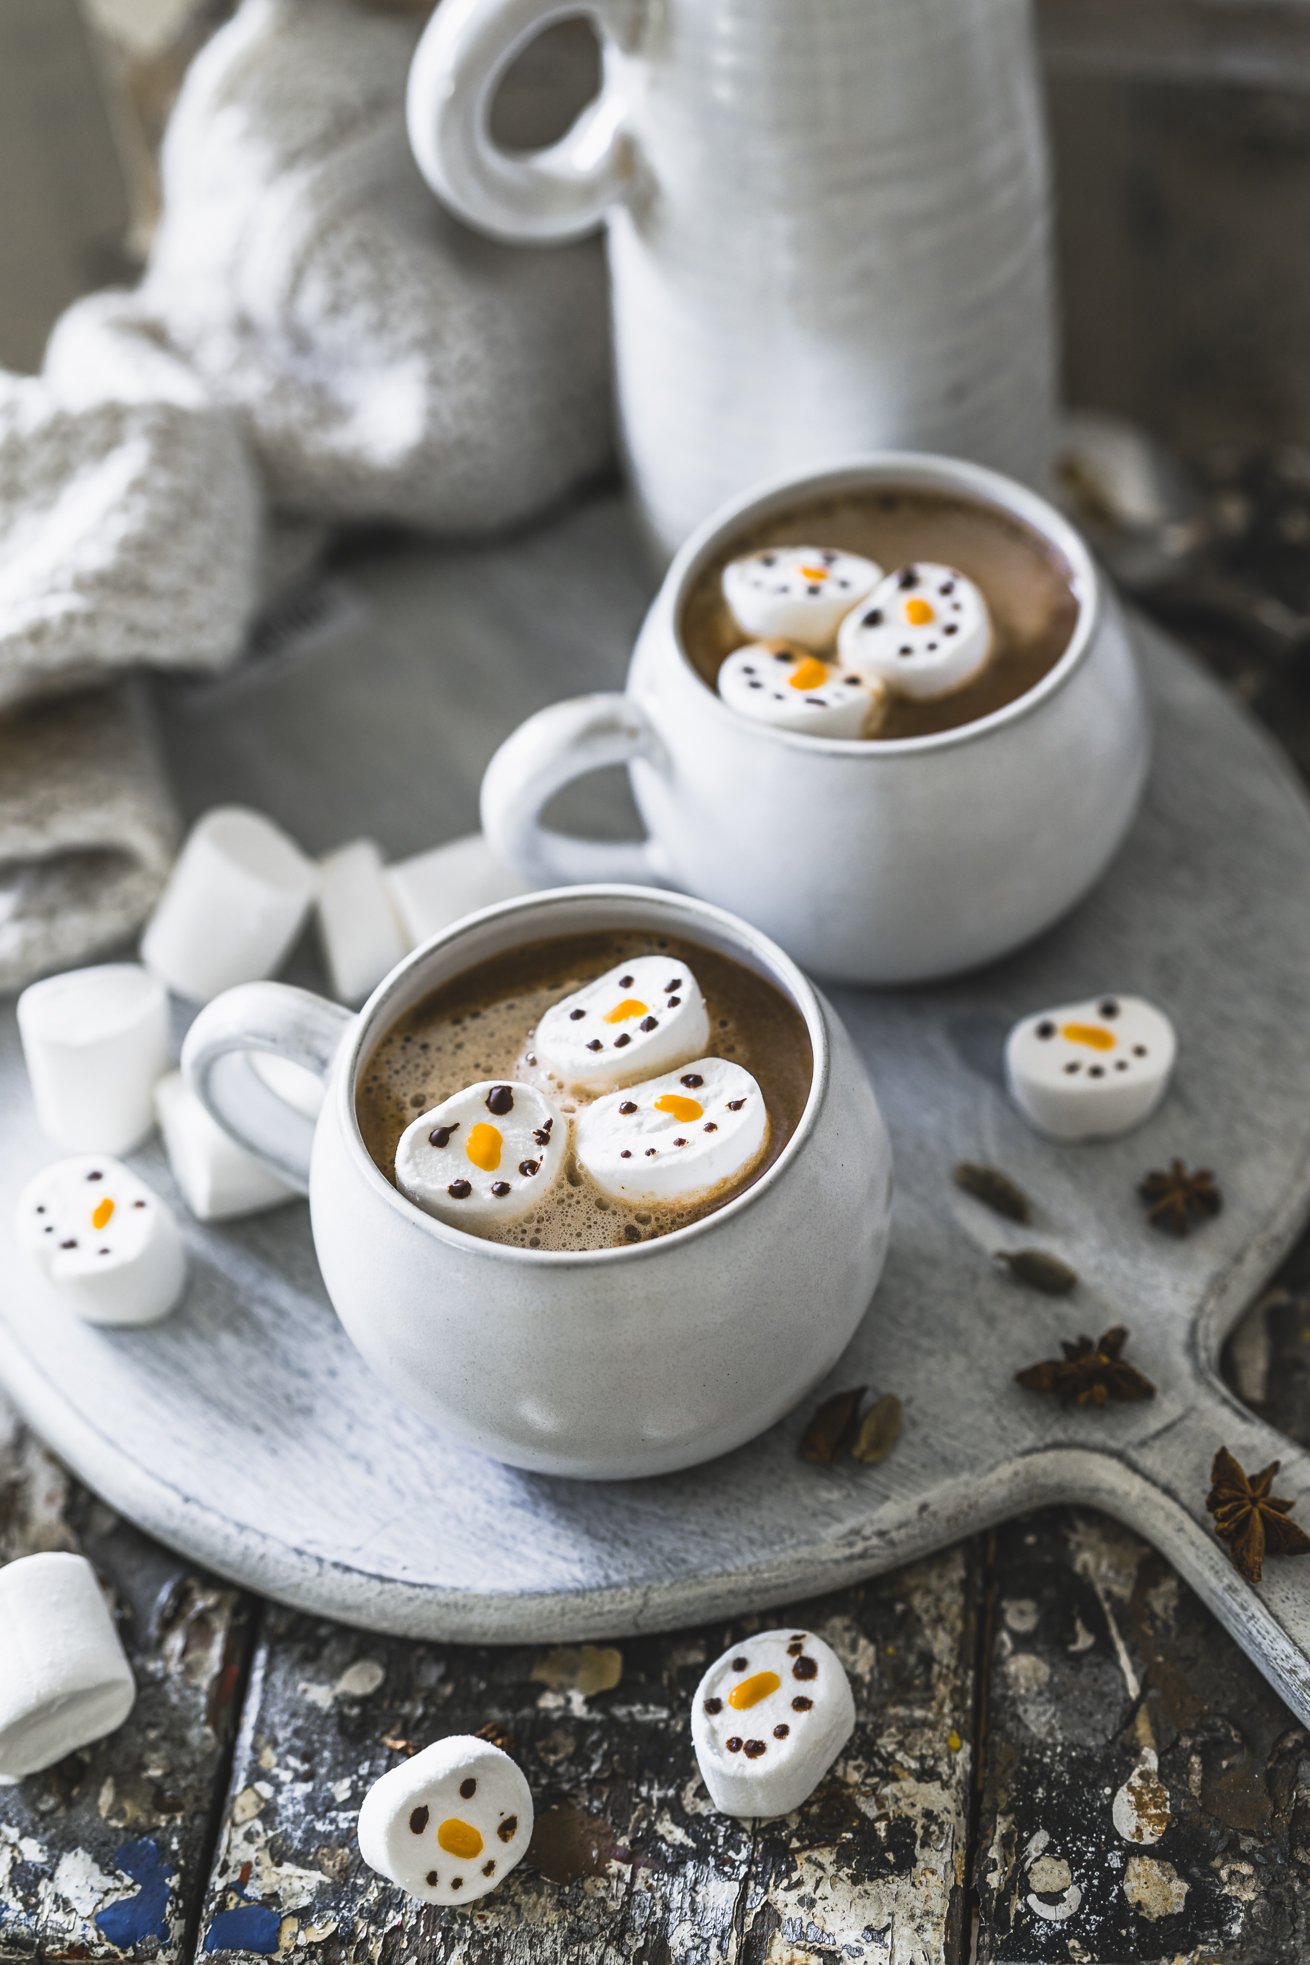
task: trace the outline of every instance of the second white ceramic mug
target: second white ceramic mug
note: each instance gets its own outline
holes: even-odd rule
[[[1139,802],[1149,762],[1150,718],[1137,664],[1116,600],[1077,533],[1046,501],[1011,480],[957,460],[882,453],[808,478],[781,480],[729,505],[692,536],[673,564],[640,632],[624,693],[582,696],[544,709],[521,726],[492,758],[481,789],[483,825],[493,848],[533,884],[618,878],[674,885],[745,915],[821,977],[855,984],[899,984],[935,979],[1000,957],[1050,925],[1090,889],[1121,843]],[[891,486],[969,496],[1020,519],[1052,543],[1070,567],[1080,610],[1070,645],[1051,671],[1027,694],[987,717],[935,735],[884,742],[813,738],[753,722],[728,709],[690,663],[678,631],[685,595],[725,538],[800,502]],[[546,828],[541,815],[552,797],[580,774],[625,763],[649,837],[633,845],[584,840]]]

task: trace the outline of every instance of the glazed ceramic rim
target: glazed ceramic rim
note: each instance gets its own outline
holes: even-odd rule
[[[744,718],[727,706],[694,665],[683,642],[682,621],[689,588],[727,536],[778,510],[825,494],[874,489],[891,481],[906,490],[948,490],[1023,523],[1063,556],[1071,572],[1070,586],[1080,612],[1067,646],[1046,674],[1020,696],[987,715],[943,731],[893,739],[840,738],[806,734],[749,719],[753,732],[763,739],[804,750],[885,759],[918,755],[976,741],[1028,716],[1068,683],[1092,647],[1104,607],[1104,583],[1085,542],[1075,527],[1040,493],[986,466],[940,453],[887,450],[861,453],[802,474],[784,474],[759,482],[712,514],[686,540],[671,563],[662,589],[670,630],[681,664],[725,725],[740,730]]]
[[[787,1172],[813,1135],[816,1115],[829,1085],[831,1062],[824,1007],[814,986],[781,947],[744,919],[717,905],[669,891],[623,883],[597,883],[535,891],[468,914],[418,947],[382,981],[360,1011],[332,1090],[352,1161],[365,1178],[408,1221],[468,1254],[558,1267],[646,1259],[705,1234],[759,1202]],[[715,932],[745,966],[753,956],[768,980],[786,996],[804,1020],[811,1045],[812,1071],[808,1096],[794,1130],[776,1160],[743,1191],[696,1222],[638,1243],[605,1249],[546,1250],[490,1241],[430,1216],[388,1181],[367,1150],[359,1124],[355,1096],[362,1062],[384,1027],[418,999],[413,987],[418,974],[480,928],[527,913],[560,914],[559,924],[539,923],[528,939],[568,932],[567,914],[605,901],[649,910],[653,934],[666,923],[694,943],[698,925]],[[457,965],[446,971],[446,980],[465,972]]]

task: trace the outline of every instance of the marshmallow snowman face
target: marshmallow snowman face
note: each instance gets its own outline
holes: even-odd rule
[[[839,637],[839,660],[848,671],[882,681],[897,694],[925,701],[950,694],[972,680],[989,660],[992,646],[992,623],[982,591],[967,577],[939,563],[917,562],[891,573],[870,595],[867,602],[844,620]]]
[[[803,734],[841,738],[858,738],[873,733],[882,719],[888,694],[883,684],[824,662],[816,656],[757,642],[732,652],[722,664],[717,679],[718,692],[730,708],[751,719]]]
[[[715,1807],[722,1813],[745,1817],[772,1817],[792,1812],[811,1794],[850,1738],[856,1716],[847,1674],[830,1646],[812,1633],[785,1628],[758,1634],[723,1654],[703,1676],[692,1703],[692,1734],[698,1765]]]
[[[362,1855],[369,1866],[421,1901],[447,1906],[471,1903],[488,1894],[519,1862],[529,1846],[535,1817],[530,1789],[520,1769],[508,1755],[482,1738],[460,1735],[441,1740],[384,1774],[369,1791],[359,1812],[358,1837]]]
[[[686,1203],[748,1172],[763,1152],[769,1136],[769,1120],[762,1091],[752,1074],[734,1061],[705,1056],[679,1069],[599,1099],[581,1111],[576,1127],[576,1154],[580,1165],[606,1196],[627,1202]]]
[[[21,1248],[84,1319],[99,1325],[133,1325],[153,1323],[169,1313],[181,1294],[186,1274],[186,1252],[176,1220],[160,1197],[125,1166],[110,1157],[82,1155],[49,1166],[29,1182],[18,1202],[18,1231]]]
[[[1040,1012],[1014,1026],[1007,1041],[1005,1059],[1007,1081],[1013,1101],[1037,1128],[1052,1137],[1071,1141],[1120,1134],[1145,1120],[1162,1099],[1168,1087],[1176,1056],[1176,1038],[1169,1018],[1149,1003],[1137,997],[1109,995]]]
[[[413,1121],[401,1135],[395,1158],[397,1184],[412,1202],[438,1219],[473,1232],[522,1218],[540,1204],[563,1173],[568,1143],[568,1120],[540,1088],[517,1081],[482,1081],[459,1092]]]
[[[703,993],[693,973],[681,959],[659,953],[629,959],[549,1008],[539,1022],[532,1045],[539,1063],[563,1085],[592,1093],[630,1085],[698,1056],[709,1040],[709,1021]]]
[[[722,591],[727,605],[744,634],[761,639],[783,639],[813,653],[830,650],[843,617],[869,594],[881,577],[881,568],[870,559],[829,548],[806,546],[765,548],[729,562],[722,574]]]

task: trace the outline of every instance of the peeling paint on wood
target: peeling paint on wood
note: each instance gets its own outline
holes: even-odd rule
[[[0,1404],[0,1561],[48,1548],[84,1552],[107,1584],[139,1687],[137,1706],[121,1732],[0,1793],[0,1960],[186,1960],[203,1877],[208,1826],[232,1728],[245,1624],[240,1599],[148,1541],[79,1489]]]
[[[852,1744],[810,1803],[793,1818],[752,1825],[715,1815],[699,1780],[689,1738],[689,1700],[709,1658],[776,1616],[616,1646],[483,1651],[382,1641],[277,1611],[269,1616],[258,1651],[201,1942],[214,1955],[302,1955],[328,1965],[548,1964],[703,1965],[723,1960],[773,1965],[935,1965],[959,1957],[970,1797],[977,1551],[963,1550],[783,1615],[818,1629],[840,1654],[855,1684],[859,1723]],[[416,1905],[363,1868],[354,1825],[365,1790],[407,1744],[488,1725],[522,1764],[537,1798],[537,1827],[527,1859],[501,1890],[464,1915]],[[326,1706],[306,1689],[354,1683]]]

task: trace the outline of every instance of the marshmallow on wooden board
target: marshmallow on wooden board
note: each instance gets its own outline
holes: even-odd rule
[[[256,811],[234,806],[211,809],[191,829],[143,936],[141,954],[146,966],[177,994],[202,1004],[239,983],[268,977],[279,968],[298,935],[316,888],[316,869],[299,848],[274,822]]]
[[[709,1038],[709,1018],[702,990],[692,970],[679,958],[657,953],[628,958],[551,1006],[541,1017],[530,1044],[538,1065],[563,1087],[597,1092],[632,1084],[694,1058],[705,1048]]]
[[[138,964],[115,963],[69,971],[30,985],[17,999],[17,1020],[39,1124],[48,1137],[67,1151],[91,1150],[112,1153],[130,1152],[154,1129],[153,1092],[169,1061],[169,1009],[162,983]]]
[[[1117,1135],[1143,1122],[1164,1098],[1177,1056],[1173,1025],[1163,1013],[1141,998],[1111,994],[1039,1012],[1012,1027],[1005,1048],[1005,1069],[1011,1097],[1031,1123],[1050,1137],[1070,1141]]]
[[[803,546],[770,546],[728,562],[722,574],[722,594],[735,620],[747,635],[762,640],[783,639],[817,654],[831,648],[842,619],[875,587],[883,570],[868,558],[830,548]]]
[[[730,1060],[704,1056],[689,1065],[595,1100],[580,1111],[576,1125],[577,1162],[605,1195],[621,1201],[682,1204],[708,1194],[747,1173],[761,1157],[769,1138],[769,1118],[760,1086],[748,1069]]]
[[[358,1817],[358,1841],[365,1863],[416,1899],[444,1906],[466,1905],[488,1895],[521,1860],[531,1839],[535,1819],[531,1791],[518,1765],[502,1750],[477,1736],[457,1735],[439,1741],[381,1775],[366,1795]]]
[[[192,1214],[201,1221],[223,1221],[261,1212],[299,1197],[298,1190],[235,1141],[217,1124],[180,1072],[172,1072],[156,1088],[156,1106],[161,1132],[172,1173]]]
[[[474,833],[394,864],[387,869],[386,878],[390,897],[411,945],[415,947],[439,934],[466,915],[529,891],[494,855],[481,833]]]
[[[338,1001],[354,1006],[360,1004],[411,948],[391,896],[380,851],[373,842],[362,838],[340,848],[319,861],[316,903],[319,937],[331,992]]]
[[[88,1322],[109,1327],[156,1323],[176,1306],[185,1284],[187,1263],[181,1231],[168,1205],[131,1170],[109,1156],[77,1156],[45,1168],[28,1182],[18,1202],[17,1225],[19,1245],[76,1312]]]
[[[568,1119],[538,1087],[517,1081],[483,1081],[464,1089],[413,1121],[403,1132],[395,1153],[396,1183],[412,1202],[434,1217],[471,1232],[522,1218],[540,1204],[563,1174],[568,1147]]]
[[[953,569],[936,563],[918,562],[892,572],[843,623],[838,641],[840,663],[871,680],[882,681],[895,693],[922,701],[949,695],[973,680],[991,658],[992,624],[984,595],[974,582]]]
[[[849,1740],[855,1724],[854,1702],[845,1670],[832,1649],[815,1634],[786,1627],[744,1639],[712,1664],[697,1687],[692,1706],[692,1736],[700,1773],[718,1811],[737,1817],[775,1817],[793,1812],[813,1792]]]
[[[857,738],[874,734],[885,714],[888,692],[885,685],[807,654],[773,644],[753,643],[731,653],[721,665],[717,680],[718,692],[727,706],[750,719],[802,734],[841,738]]]
[[[133,1707],[136,1689],[133,1676],[94,1570],[80,1555],[50,1551],[23,1557],[0,1569],[0,1781],[11,1783],[44,1769],[121,1726]]]

